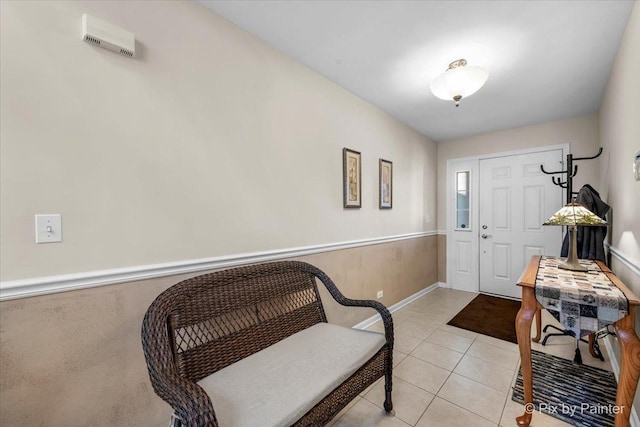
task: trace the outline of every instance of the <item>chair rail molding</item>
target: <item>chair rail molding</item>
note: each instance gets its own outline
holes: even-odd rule
[[[606,248],[608,249],[612,256],[619,260],[635,274],[640,277],[640,262],[632,258],[626,254],[616,247],[609,244],[605,243]]]
[[[196,272],[226,268],[261,262],[277,260],[338,250],[354,248],[438,235],[438,231],[425,231],[396,235],[301,247],[249,253],[236,254],[210,258],[186,260],[182,261],[105,270],[5,281],[0,282],[0,301],[43,295],[122,283]]]

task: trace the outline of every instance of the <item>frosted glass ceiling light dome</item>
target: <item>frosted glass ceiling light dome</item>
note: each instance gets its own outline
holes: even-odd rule
[[[431,84],[431,90],[436,97],[445,100],[454,100],[457,108],[462,98],[470,96],[482,87],[485,83],[488,77],[488,73],[484,68],[473,66],[467,66],[467,61],[464,59],[459,59],[451,63],[445,72],[434,79]]]

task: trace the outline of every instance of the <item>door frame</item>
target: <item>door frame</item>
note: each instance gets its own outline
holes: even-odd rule
[[[479,261],[480,256],[479,249],[479,211],[478,194],[481,183],[479,179],[479,166],[480,160],[541,152],[553,150],[561,150],[563,159],[570,150],[570,143],[550,145],[510,151],[497,152],[447,160],[446,175],[446,287],[453,289],[479,293],[479,284],[480,280]],[[466,171],[470,171],[470,207],[471,211],[470,220],[470,231],[455,230],[455,208],[456,192],[453,174],[458,171]],[[456,270],[457,260],[455,242],[456,233],[463,233],[471,248],[472,256],[469,273],[462,284]]]

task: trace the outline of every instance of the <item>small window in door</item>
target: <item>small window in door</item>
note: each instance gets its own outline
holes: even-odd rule
[[[470,193],[469,189],[470,179],[470,171],[458,171],[456,174],[456,207],[455,211],[456,217],[456,229],[461,230],[470,230]]]

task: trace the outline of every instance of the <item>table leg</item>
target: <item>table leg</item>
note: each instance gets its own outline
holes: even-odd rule
[[[536,336],[531,340],[534,342],[539,342],[541,338],[542,322],[541,318],[542,314],[540,308],[537,308],[535,313],[536,325]]]
[[[591,333],[588,338],[589,350],[590,353],[592,357],[599,359],[604,362],[604,358],[597,342],[597,337],[596,333]]]
[[[617,391],[616,406],[621,409],[620,413],[617,413],[615,419],[615,427],[627,427],[629,424],[629,417],[640,374],[640,342],[634,330],[634,307],[630,307],[630,314],[616,323],[615,327],[621,349],[621,366]]]
[[[537,309],[537,303],[533,287],[522,286],[522,300],[521,307],[516,316],[516,333],[520,352],[523,381],[525,410],[525,414],[516,418],[517,425],[526,427],[530,424],[533,411],[533,387],[532,376],[531,353],[531,326],[532,320]]]

